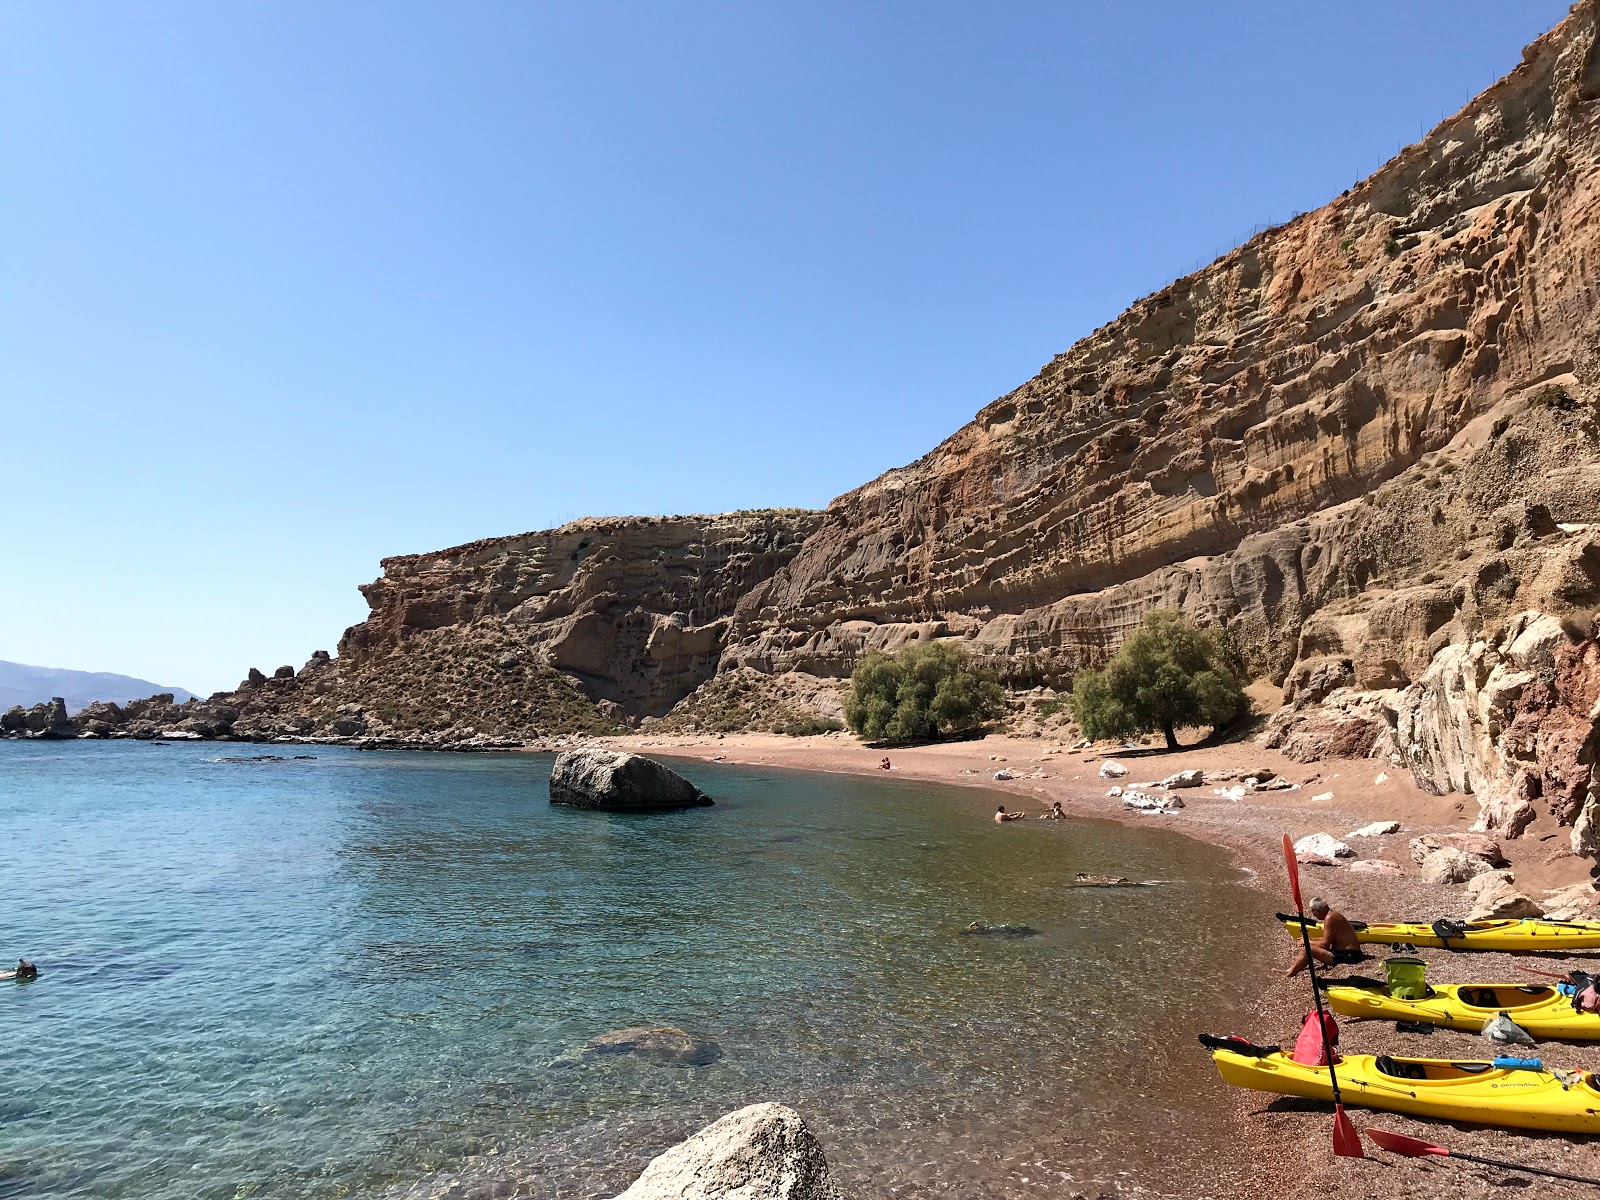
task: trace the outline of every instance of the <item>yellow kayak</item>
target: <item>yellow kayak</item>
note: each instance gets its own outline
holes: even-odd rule
[[[1492,920],[1471,922],[1381,923],[1351,922],[1361,942],[1369,944],[1399,944],[1446,949],[1451,951],[1472,950],[1512,952],[1525,951],[1570,951],[1600,949],[1600,922],[1590,921],[1566,922],[1528,918],[1517,920]],[[1300,938],[1300,917],[1279,913],[1277,917],[1292,937]],[[1313,940],[1321,936],[1321,923],[1307,920],[1305,927]]]
[[[1392,997],[1380,986],[1353,986],[1343,980],[1327,985],[1326,996],[1333,1011],[1345,1016],[1418,1022],[1477,1033],[1497,1012],[1506,1011],[1514,1022],[1536,1038],[1550,1038],[1600,1041],[1600,1013],[1576,1011],[1570,998],[1551,987],[1511,984],[1455,984],[1432,987],[1426,999],[1410,1000]]]
[[[1589,1071],[1562,1072],[1568,1083],[1546,1070],[1499,1069],[1487,1061],[1456,1061],[1350,1054],[1335,1064],[1344,1104],[1474,1124],[1593,1134],[1600,1133],[1600,1088]],[[1235,1086],[1329,1102],[1333,1101],[1327,1066],[1304,1066],[1274,1047],[1256,1047],[1242,1040],[1201,1035],[1224,1081]]]

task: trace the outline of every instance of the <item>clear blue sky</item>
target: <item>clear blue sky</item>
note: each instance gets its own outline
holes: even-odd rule
[[[771,3],[531,2],[0,0],[0,658],[134,674],[207,692],[332,645],[366,611],[355,585],[377,576],[379,557],[553,525],[578,515],[815,506],[930,447],[1125,305],[1240,240],[1253,226],[1321,205],[1515,65],[1523,46],[1566,14],[1558,0],[1217,0]]]

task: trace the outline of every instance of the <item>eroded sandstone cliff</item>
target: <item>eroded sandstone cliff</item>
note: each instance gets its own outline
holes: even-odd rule
[[[1600,74],[1593,5],[1583,3],[1565,24],[1529,48],[1518,70],[1374,175],[1325,207],[1265,234],[1136,306],[1056,359],[922,459],[840,498],[795,559],[741,601],[724,663],[837,675],[867,646],[891,646],[911,635],[963,634],[1013,679],[1058,679],[1101,657],[1152,604],[1172,604],[1231,627],[1255,669],[1282,679],[1300,655],[1300,632],[1326,606],[1377,586],[1404,587],[1395,569],[1422,561],[1449,561],[1459,526],[1523,500],[1544,504],[1556,522],[1582,522],[1597,512],[1593,445],[1552,448],[1557,475],[1533,479],[1534,462],[1507,461],[1492,495],[1457,495],[1443,526],[1431,514],[1435,455],[1470,456],[1461,440],[1476,420],[1504,406],[1521,410],[1548,391],[1589,411],[1596,393],[1594,372]],[[1372,626],[1401,676],[1420,669],[1441,614],[1405,615]],[[1371,513],[1344,508],[1403,476],[1406,492]],[[1538,420],[1506,445],[1574,434]],[[1438,544],[1393,552],[1397,530]]]

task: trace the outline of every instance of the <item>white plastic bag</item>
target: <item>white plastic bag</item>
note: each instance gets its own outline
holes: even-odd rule
[[[1513,1021],[1505,1011],[1501,1011],[1486,1022],[1482,1030],[1482,1036],[1496,1043],[1532,1046],[1536,1044],[1533,1038]]]

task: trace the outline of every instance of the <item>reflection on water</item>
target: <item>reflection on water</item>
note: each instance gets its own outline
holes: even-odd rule
[[[152,1198],[511,1194],[541,1197],[610,1196],[667,1143],[741,1103],[777,1098],[800,1108],[824,1138],[842,1184],[859,1196],[1061,1196],[1092,1187],[1184,1194],[1184,1182],[1161,1154],[1141,1160],[1136,1149],[1208,1135],[1217,1093],[1192,1031],[1231,1025],[1230,986],[1255,953],[1251,932],[1195,919],[1200,912],[1265,913],[1218,853],[1163,831],[1075,821],[995,827],[972,793],[908,783],[691,764],[684,771],[719,800],[715,808],[649,816],[590,813],[547,805],[548,758],[320,753],[314,762],[223,764],[204,746],[0,744],[0,830],[30,869],[8,930],[45,974],[36,986],[0,991],[0,1054],[42,1065],[0,1110],[0,1195]],[[722,1054],[705,1067],[665,1067],[629,1054],[576,1056],[585,1041],[609,1030],[654,1023],[716,1042]],[[1165,887],[1116,891],[1069,887],[1077,870],[1174,880]],[[1037,928],[1027,940],[961,936],[970,921]]]

